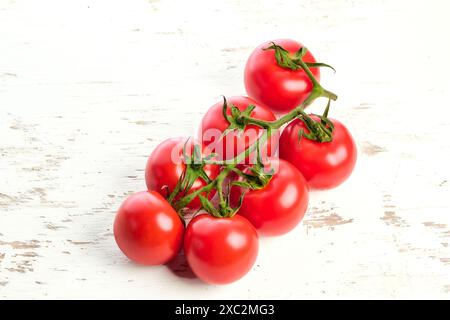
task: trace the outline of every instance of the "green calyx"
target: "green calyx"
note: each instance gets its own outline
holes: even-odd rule
[[[242,181],[235,181],[231,184],[234,186],[239,186],[247,189],[256,190],[265,188],[270,181],[274,174],[274,170],[272,168],[270,171],[266,172],[263,167],[256,165],[250,169],[250,173],[246,173],[242,172],[237,174],[244,178]]]
[[[199,196],[200,201],[202,205],[203,209],[215,217],[220,218],[230,218],[234,216],[239,210],[242,205],[243,200],[245,193],[241,193],[237,206],[232,208],[230,201],[230,194],[229,196],[231,186],[229,184],[227,194],[224,198],[224,202],[220,201],[218,207],[216,208],[207,197],[200,195]]]
[[[204,170],[205,162],[215,155],[213,153],[207,157],[203,158],[201,152],[201,147],[194,143],[192,155],[188,155],[186,150],[189,139],[185,142],[183,149],[183,160],[185,167],[176,186],[167,199],[171,204],[177,195],[186,195],[192,187],[196,180],[199,178],[203,179],[207,184],[211,182],[211,180],[208,176]]]
[[[303,137],[307,138],[307,139],[319,142],[331,142],[333,139],[333,135],[334,125],[330,119],[328,119],[328,115],[330,104],[330,100],[328,100],[328,103],[323,115],[314,115],[320,118],[319,122],[314,120],[308,115],[303,111],[302,111],[300,116],[298,117],[305,125],[308,128],[309,132],[307,133],[302,129],[299,130],[298,135],[299,140]]]
[[[263,49],[264,50],[275,50],[275,57],[278,65],[281,67],[293,70],[298,70],[303,68],[301,64],[303,58],[307,52],[307,48],[302,47],[296,52],[292,54],[288,51],[282,47],[272,42],[271,46]],[[309,67],[327,67],[331,69],[336,72],[336,70],[331,66],[327,64],[318,62],[313,63],[309,62],[303,62]]]
[[[259,141],[257,141],[257,155],[256,164],[249,169],[250,173],[246,173],[236,168],[233,169],[234,172],[244,179],[240,181],[235,181],[231,184],[253,190],[262,189],[267,186],[273,176],[275,172],[272,167],[270,170],[266,171],[261,154],[259,145]]]
[[[219,200],[217,207],[213,205],[211,201],[206,197],[200,194],[198,196],[202,205],[203,209],[212,215],[219,218],[229,218],[234,216],[239,210],[242,204],[245,193],[241,193],[237,206],[233,207],[231,203],[231,192],[232,184],[229,180],[224,191],[225,179],[229,173],[233,171],[235,167],[229,166],[225,166],[223,170],[212,184],[214,185],[217,191]]]
[[[230,132],[236,130],[243,131],[247,123],[246,119],[250,117],[252,112],[256,107],[253,105],[248,105],[245,110],[242,111],[233,104],[228,104],[226,99],[227,98],[223,97],[223,105],[222,109],[223,117],[228,121],[229,125],[227,129],[222,133],[222,137],[226,135]],[[231,115],[227,113],[229,107]]]

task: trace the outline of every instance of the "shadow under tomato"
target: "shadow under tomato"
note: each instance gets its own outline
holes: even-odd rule
[[[188,263],[184,254],[184,252],[180,252],[174,259],[164,265],[173,273],[173,274],[181,278],[190,279],[197,279],[196,275],[193,272]]]

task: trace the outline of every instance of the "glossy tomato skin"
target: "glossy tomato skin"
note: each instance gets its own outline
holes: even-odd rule
[[[330,119],[333,123],[335,127],[333,133],[333,141],[321,143],[302,137],[299,142],[298,132],[301,128],[306,132],[310,132],[301,120],[296,119],[287,126],[283,132],[280,139],[280,158],[287,160],[295,166],[304,176],[311,188],[318,189],[328,189],[336,187],[345,181],[350,175],[355,165],[357,157],[357,151],[355,143],[350,133],[342,123],[336,120]],[[316,121],[321,121],[315,116],[310,116]]]
[[[256,259],[258,251],[258,237],[257,233],[249,221],[241,216],[237,215],[231,218],[216,218],[207,214],[202,214],[194,217],[188,225],[186,232],[184,243],[184,251],[189,265],[196,276],[205,282],[211,284],[225,284],[233,282],[244,276],[252,267]]]
[[[181,175],[185,168],[182,151],[187,138],[172,138],[164,141],[156,147],[148,159],[145,172],[145,179],[148,190],[156,191],[165,197],[168,197],[170,193],[176,186]],[[207,175],[212,179],[216,177],[219,171],[218,165],[206,165],[204,169]],[[207,184],[203,179],[198,178],[194,183],[189,193],[199,189]],[[200,206],[200,202],[198,198],[196,198],[186,206],[192,209],[198,209]],[[192,154],[194,144],[190,139],[185,147],[188,155]],[[209,195],[212,197],[213,193]]]
[[[114,224],[114,234],[116,242],[123,253],[131,260],[137,263],[147,265],[157,265],[166,263],[176,256],[181,247],[184,233],[184,226],[176,212],[169,204],[159,193],[150,191],[136,193],[128,197],[121,206],[116,216]]]
[[[262,135],[264,131],[261,127],[253,125],[247,125],[243,132],[230,132],[222,138],[220,138],[221,134],[229,127],[229,123],[223,116],[222,109],[223,103],[222,101],[213,105],[208,111],[203,118],[199,130],[199,140],[201,140],[203,145],[208,147],[212,152],[217,154],[218,160],[230,159],[238,155],[250,146]],[[262,120],[271,121],[277,120],[275,116],[269,109],[260,105],[250,98],[243,96],[236,96],[232,97],[227,97],[227,103],[235,105],[239,110],[243,111],[250,105],[256,106],[250,116]],[[272,133],[271,137],[266,145],[261,147],[260,149],[263,156],[273,156],[277,151],[279,136],[279,132],[277,131]],[[252,164],[255,160],[255,152],[242,163]],[[226,113],[231,114],[229,107]]]
[[[311,81],[302,69],[294,70],[284,68],[279,66],[275,60],[275,50],[262,50],[269,47],[273,42],[287,50],[291,53],[298,51],[303,45],[297,41],[286,39],[278,39],[280,40],[269,41],[262,44],[255,49],[250,56],[245,67],[244,78],[246,90],[248,95],[260,103],[268,107],[273,111],[277,113],[286,113],[299,105],[305,100],[312,90],[313,86]],[[306,62],[316,62],[314,56],[308,51],[303,59]],[[320,73],[319,68],[310,68],[315,78],[320,82]]]
[[[281,159],[271,160],[273,169],[277,170],[265,188],[246,191],[240,187],[233,187],[231,193],[231,200],[234,205],[238,203],[240,195],[244,192],[246,192],[242,205],[237,214],[244,216],[251,222],[261,236],[278,236],[286,233],[290,231],[300,223],[308,207],[309,195],[309,188],[307,183],[302,174],[290,163]],[[274,165],[277,160],[278,164]]]

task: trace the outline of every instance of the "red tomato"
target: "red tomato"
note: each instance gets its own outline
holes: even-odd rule
[[[224,118],[222,110],[223,102],[218,102],[210,108],[203,118],[199,132],[199,136],[204,146],[207,146],[212,152],[217,154],[217,159],[222,160],[231,159],[244,151],[256,141],[266,130],[256,125],[247,125],[243,131],[236,131],[230,132],[222,138],[221,135],[229,126],[229,122]],[[243,111],[250,105],[254,105],[255,107],[250,116],[261,120],[272,121],[277,119],[271,111],[266,108],[261,106],[253,100],[247,97],[241,96],[236,96],[227,98],[228,107],[227,114],[231,115],[230,104],[235,105],[239,110]],[[278,130],[272,134],[271,138],[266,144],[261,146],[260,150],[263,156],[271,156],[276,152],[279,136]],[[253,164],[255,160],[255,152],[243,162],[249,164]]]
[[[241,193],[246,192],[241,207],[237,213],[243,216],[251,222],[260,235],[269,236],[275,236],[285,234],[294,228],[303,218],[308,206],[309,194],[309,190],[308,185],[301,173],[292,165],[292,164],[280,159],[271,161],[271,167],[275,168],[276,172],[268,183],[264,188],[247,191],[240,187],[233,187],[231,193],[231,201],[235,206],[238,202]]]
[[[164,264],[176,256],[181,247],[184,231],[184,227],[178,215],[165,199],[158,192],[146,192],[139,192],[129,196],[121,206],[115,219],[114,226],[114,234],[116,242],[123,253],[130,259],[138,264],[153,265]]]
[[[346,180],[350,175],[356,163],[357,153],[356,147],[353,139],[350,133],[344,125],[336,120],[330,119],[334,125],[333,138],[332,142],[318,142],[302,137],[299,142],[298,133],[301,128],[308,134],[309,131],[302,121],[297,119],[289,124],[283,132],[280,141],[280,158],[287,160],[299,169],[309,183],[310,187],[318,189],[329,189],[337,186]],[[320,121],[318,117],[310,116],[316,121]]]
[[[183,160],[183,149],[186,139],[182,138],[173,138],[164,141],[155,148],[148,160],[145,173],[145,177],[148,190],[157,191],[165,197],[169,196],[176,186],[178,181],[186,166]],[[204,165],[204,172],[212,179],[216,177],[219,171],[218,165]],[[189,193],[195,191],[208,184],[201,178],[195,180]],[[196,209],[200,208],[200,200],[197,197],[186,206],[191,209]],[[193,151],[193,143],[190,139],[186,147],[186,154],[191,155]],[[209,195],[212,197],[213,193]]]
[[[258,237],[257,233],[251,224],[246,219],[241,216],[237,215],[231,218],[216,218],[207,214],[203,214],[195,216],[188,225],[186,232],[184,243],[184,251],[188,262],[193,272],[202,280],[211,284],[226,284],[237,280],[244,276],[252,267],[256,259],[258,251]]]
[[[260,103],[268,107],[275,112],[282,113],[286,113],[301,104],[311,92],[313,86],[311,81],[303,69],[293,70],[281,67],[277,63],[274,50],[262,50],[268,47],[274,42],[293,54],[300,49],[303,45],[296,41],[287,39],[281,39],[263,43],[253,51],[248,60],[245,69],[244,78],[246,90],[248,95]],[[316,61],[312,54],[308,51],[302,61],[315,63]],[[317,80],[320,81],[320,73],[319,68],[309,68]]]

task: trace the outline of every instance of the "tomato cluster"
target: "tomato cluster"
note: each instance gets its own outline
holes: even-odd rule
[[[119,208],[114,224],[114,234],[118,246],[129,259],[139,264],[152,265],[165,264],[177,256],[182,249],[189,265],[198,278],[210,284],[225,284],[238,280],[250,270],[256,261],[259,245],[258,236],[278,236],[293,230],[301,221],[308,207],[309,189],[327,189],[335,187],[345,181],[351,173],[356,161],[356,148],[351,134],[341,122],[328,117],[330,103],[338,97],[321,86],[319,68],[331,66],[316,61],[312,54],[297,41],[283,39],[264,43],[255,49],[248,59],[245,71],[245,86],[249,97],[238,96],[226,98],[211,107],[202,120],[197,139],[174,138],[163,141],[152,153],[147,162],[145,177],[148,190],[130,195]],[[327,98],[328,103],[322,115],[308,114],[303,110],[317,98]]]

